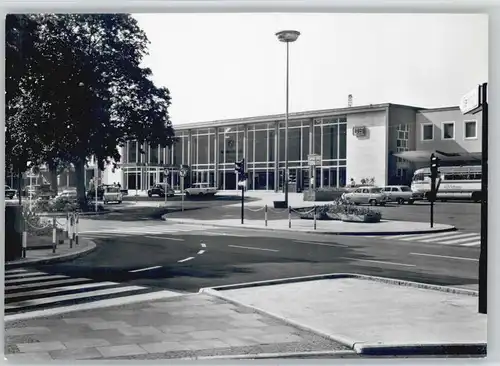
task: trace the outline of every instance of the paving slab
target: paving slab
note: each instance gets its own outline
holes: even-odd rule
[[[466,295],[441,291],[353,278],[337,278],[311,281],[217,291],[225,297],[256,308],[338,339],[348,340],[352,343],[409,344],[487,343],[487,315],[477,313],[477,296]]]
[[[220,355],[257,354],[263,352],[289,352],[293,349],[322,351],[329,350],[348,350],[346,346],[311,331],[302,330],[272,317],[255,313],[245,307],[227,302],[211,295],[201,294],[184,295],[173,298],[99,309],[85,310],[42,318],[6,322],[5,354],[8,360],[26,357],[33,359],[152,359],[175,358]],[[151,309],[165,309],[167,313],[152,313]],[[139,318],[141,325],[137,325]]]

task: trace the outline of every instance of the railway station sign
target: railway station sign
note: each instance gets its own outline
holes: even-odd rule
[[[479,85],[467,93],[462,97],[460,102],[460,106],[459,106],[462,113],[462,114],[473,113],[479,109],[481,105],[480,96],[481,95],[480,91],[480,87]]]
[[[308,157],[308,165],[310,166],[314,166],[321,165],[322,158],[321,155],[315,154],[309,154]]]

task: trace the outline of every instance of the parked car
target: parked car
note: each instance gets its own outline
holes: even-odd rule
[[[209,183],[194,183],[191,187],[184,190],[184,191],[187,195],[196,196],[212,196],[216,194],[217,192],[217,188],[212,186],[211,187]]]
[[[5,189],[5,197],[11,199],[13,199],[16,194],[17,191],[15,189],[11,189],[9,185],[8,187],[6,184]]]
[[[388,198],[385,194],[382,188],[370,186],[364,187],[359,187],[350,192],[349,192],[344,195],[344,199],[357,205],[362,204],[379,205],[384,206],[388,202]]]
[[[119,204],[123,201],[123,196],[121,192],[119,187],[115,186],[105,186],[104,189],[103,198],[104,204],[106,204],[110,202],[116,202]]]
[[[53,204],[56,203],[60,201],[72,202],[73,203],[77,201],[77,191],[75,190],[64,190],[64,191],[60,193],[49,201]]]
[[[165,197],[165,189],[167,192],[167,197],[173,197],[175,194],[174,190],[172,189],[168,183],[162,183],[158,184],[155,184],[152,188],[148,190],[148,197],[152,197],[152,196],[156,195],[160,197]],[[165,188],[166,185],[166,190]]]
[[[394,186],[385,186],[384,191],[390,202],[396,202],[399,204],[403,204],[406,202],[409,204],[413,204],[415,200],[423,199],[423,196],[412,192],[410,187],[404,186],[392,185]]]

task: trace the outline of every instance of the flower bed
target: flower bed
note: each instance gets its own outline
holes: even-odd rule
[[[337,220],[347,222],[356,222],[373,223],[380,222],[382,216],[380,211],[377,211],[370,208],[359,207],[346,203],[340,199],[332,204],[298,209],[295,210],[301,219],[314,219],[314,212],[316,212],[316,220]]]

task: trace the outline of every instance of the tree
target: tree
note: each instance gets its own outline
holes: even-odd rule
[[[83,172],[90,156],[96,156],[101,170],[107,164],[120,162],[118,147],[128,140],[146,141],[170,147],[175,140],[173,128],[169,119],[170,94],[167,88],[157,88],[151,80],[152,71],[139,65],[147,51],[148,39],[133,17],[126,14],[105,14],[99,15],[77,14],[60,15],[44,14],[30,16],[30,24],[35,23],[29,30],[33,42],[29,64],[17,79],[21,90],[22,109],[31,103],[31,98],[40,99],[37,104],[40,121],[34,125],[23,125],[23,131],[37,137],[42,147],[40,157],[54,169],[62,162],[69,162],[74,165],[77,176],[77,190],[79,199],[83,202],[85,197]],[[10,24],[23,24],[19,20]]]

